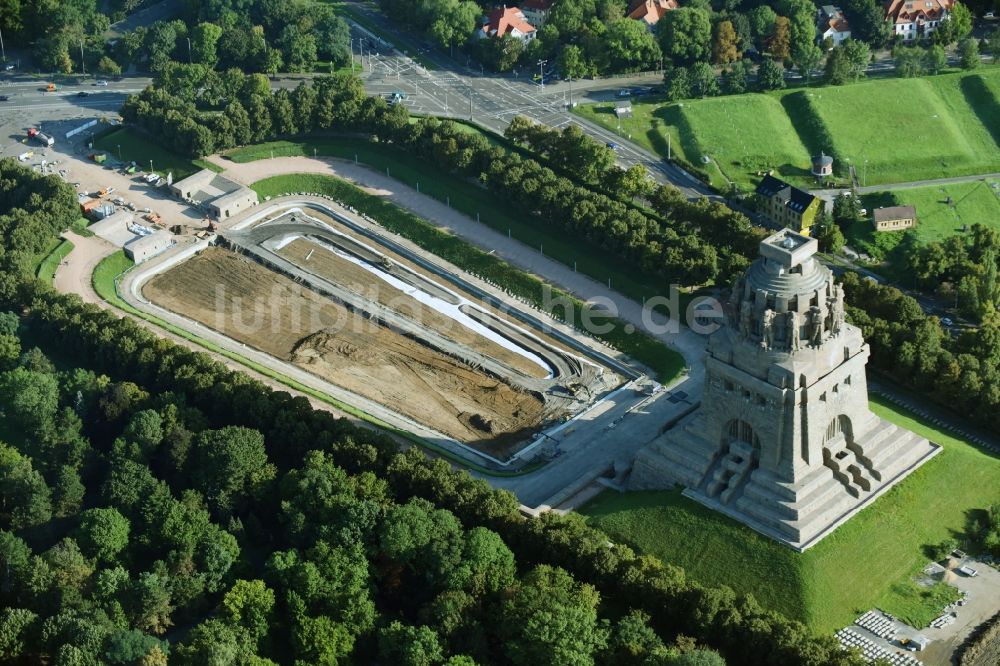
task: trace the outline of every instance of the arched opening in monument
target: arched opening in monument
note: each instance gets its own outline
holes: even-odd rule
[[[753,470],[758,467],[760,455],[760,441],[752,426],[744,420],[734,419],[728,422],[723,430],[723,440],[720,454],[707,478],[704,490],[709,497],[717,497],[726,504],[739,495]]]
[[[827,427],[823,443],[823,464],[832,470],[835,478],[842,483],[854,497],[871,490],[873,473],[870,462],[863,457],[863,453],[854,440],[851,420],[844,414],[833,417]]]

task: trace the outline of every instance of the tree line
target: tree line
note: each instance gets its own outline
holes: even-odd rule
[[[844,275],[843,281],[850,319],[861,328],[871,349],[871,367],[901,384],[909,387],[935,402],[993,431],[1000,428],[1000,327],[990,325],[964,330],[953,337],[943,331],[937,318],[926,314],[917,301],[893,287],[873,283],[851,272]]]
[[[85,71],[110,76],[119,75],[131,65],[157,74],[180,62],[200,65],[209,69],[239,67],[249,71],[273,73],[314,71],[320,62],[328,68],[339,68],[349,64],[351,49],[349,27],[331,5],[298,0],[289,2],[213,0],[209,2],[182,2],[182,18],[158,21],[126,31],[118,38],[109,42],[103,37],[111,23],[140,8],[142,0],[115,0],[111,7],[99,6],[96,0],[67,0],[59,2],[44,2],[40,0],[8,0],[0,6],[0,28],[10,44],[31,45],[35,62],[42,70],[66,73]]]
[[[602,595],[558,566],[523,565],[495,531],[479,526],[465,528],[453,513],[417,496],[397,501],[387,480],[367,471],[351,474],[336,464],[332,446],[309,450],[292,467],[278,467],[268,455],[282,443],[251,427],[216,424],[180,391],[155,391],[78,366],[59,370],[38,348],[12,354],[36,329],[33,315],[22,324],[13,313],[0,313],[0,336],[14,340],[0,360],[0,399],[6,407],[0,422],[18,435],[13,443],[0,442],[0,607],[0,662],[9,663],[160,665],[248,664],[374,662],[407,666],[473,666],[478,663],[542,664],[589,663],[711,664],[725,666],[721,658],[686,639],[666,646],[652,630],[648,616],[636,610],[614,620],[598,610]],[[387,452],[393,447],[375,437],[376,446]]]
[[[455,175],[477,181],[499,197],[545,225],[575,233],[668,284],[699,285],[743,270],[754,253],[759,233],[744,216],[720,204],[685,203],[671,188],[657,195],[645,177],[609,166],[598,179],[598,172],[609,160],[598,161],[583,177],[611,187],[638,181],[638,190],[624,194],[646,193],[653,201],[665,202],[659,211],[643,209],[560,174],[530,155],[520,154],[491,143],[481,134],[460,131],[453,123],[423,118],[411,124],[406,108],[366,94],[357,77],[341,74],[301,83],[294,91],[278,90],[271,94],[262,76],[233,77],[221,112],[200,111],[196,104],[154,86],[128,99],[122,109],[123,118],[190,156],[200,156],[240,144],[313,132],[346,132],[362,134],[420,156]],[[574,155],[606,156],[611,150],[571,130],[561,141],[562,148],[545,148],[543,152],[555,168],[567,171]],[[204,104],[206,95],[214,94],[203,89],[194,96]]]
[[[12,349],[0,359],[0,383],[6,419],[15,419],[23,438],[0,447],[0,638],[5,654],[53,663],[204,664],[333,663],[345,654],[359,661],[407,664],[722,664],[694,645],[715,647],[734,663],[851,666],[862,663],[837,645],[727,589],[705,588],[685,578],[684,571],[614,544],[575,515],[524,519],[514,496],[413,448],[400,453],[391,439],[311,407],[306,399],[278,391],[117,316],[23,276],[0,303],[19,315],[0,315],[0,348],[38,339],[61,360],[58,369],[41,352]],[[11,232],[3,241],[17,253],[28,240]],[[40,177],[23,168],[10,176],[23,184]]]
[[[968,233],[950,236],[940,241],[930,242],[912,249],[906,254],[907,272],[913,276],[920,288],[933,292],[940,298],[958,309],[963,316],[971,320],[994,326],[1000,325],[1000,277],[997,273],[1000,249],[1000,232],[980,223],[974,223],[969,229]]]

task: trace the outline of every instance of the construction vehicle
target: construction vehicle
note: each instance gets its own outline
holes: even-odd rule
[[[28,128],[28,134],[29,138],[33,138],[40,142],[42,145],[51,146],[54,144],[54,138],[42,132],[35,128]]]

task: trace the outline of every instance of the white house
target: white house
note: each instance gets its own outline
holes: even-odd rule
[[[849,24],[840,7],[829,5],[825,5],[818,12],[818,25],[817,27],[818,39],[822,44],[828,37],[834,46],[838,46],[845,40],[851,37],[851,32]]]
[[[914,41],[928,37],[937,29],[941,22],[948,19],[953,0],[887,0],[885,6],[886,18],[893,26],[894,35],[904,41]]]
[[[526,42],[536,38],[536,29],[527,20],[525,14],[517,7],[504,7],[495,9],[486,16],[481,28],[477,33],[480,38],[499,38],[508,35]]]

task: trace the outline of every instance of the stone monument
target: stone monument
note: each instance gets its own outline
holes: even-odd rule
[[[786,228],[760,242],[760,256],[735,285],[726,305],[727,322],[709,338],[706,359],[706,384],[700,408],[641,450],[634,461],[628,487],[632,490],[685,486],[684,494],[800,551],[811,546],[941,450],[927,440],[877,417],[869,410],[865,368],[870,351],[858,328],[845,322],[843,292],[828,269],[816,260],[817,241]]]

